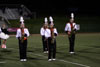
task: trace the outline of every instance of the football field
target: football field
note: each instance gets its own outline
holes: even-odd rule
[[[56,60],[54,61],[49,62],[47,58],[48,58],[48,54],[44,54],[43,52],[41,36],[39,34],[33,35],[32,35],[28,38],[28,42],[27,55],[28,59],[27,62],[21,62],[19,59],[19,51],[18,40],[14,37],[16,36],[10,36],[10,37],[7,41],[7,49],[1,49],[1,46],[0,49],[0,67],[100,67],[100,33],[84,33],[86,34],[80,33],[82,34],[78,34],[76,35],[75,46],[75,54],[73,55],[69,54],[69,45],[68,36],[64,34],[59,34],[57,38],[56,37],[57,43],[57,47]]]

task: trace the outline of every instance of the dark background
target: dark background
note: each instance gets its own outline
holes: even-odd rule
[[[33,19],[29,20],[27,20],[25,21],[31,33],[39,33],[40,31],[40,29],[44,21],[44,17],[46,17],[53,16],[53,17],[55,21],[56,22],[54,22],[59,32],[60,33],[64,33],[64,29],[66,22],[68,22],[70,17],[70,13],[73,12],[74,12],[75,16],[75,22],[78,24],[80,24],[81,30],[77,32],[100,32],[100,8],[99,4],[100,4],[98,1],[94,0],[68,0],[65,1],[61,0],[55,0],[57,1],[53,0],[0,0],[0,4],[1,6],[0,8],[2,8],[2,5],[8,5],[6,4],[11,5],[12,8],[13,7],[15,7],[16,6],[12,6],[13,5],[19,4],[19,5],[23,4],[27,7],[32,11],[32,15]],[[13,21],[11,20],[10,22],[13,28],[14,27],[18,27],[17,23],[18,21],[19,22],[19,18],[17,22],[15,19],[15,21]],[[5,6],[7,7],[9,6]],[[33,23],[34,21],[34,25]]]
[[[100,12],[99,1],[93,0],[89,1],[91,0],[64,0],[66,1],[60,0],[0,0],[0,5],[3,4],[23,4],[29,8],[32,12],[37,12],[46,13],[44,12],[53,14],[56,13],[60,13],[64,14],[70,12],[75,12],[79,14],[89,14],[100,15],[99,12]]]

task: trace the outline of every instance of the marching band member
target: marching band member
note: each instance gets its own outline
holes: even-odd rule
[[[40,33],[42,37],[43,50],[44,53],[48,53],[47,42],[47,41],[44,35],[45,34],[45,30],[48,26],[48,21],[46,16],[44,21],[45,23],[43,26],[40,30]]]
[[[49,50],[48,57],[48,61],[57,60],[55,59],[56,57],[56,37],[58,34],[57,30],[58,29],[54,28],[53,19],[51,20],[50,18],[50,23],[51,21],[49,30],[48,34],[49,32],[48,45],[48,52]]]
[[[4,34],[8,35],[8,32],[5,24],[3,24],[1,28],[1,29]],[[2,48],[6,48],[6,39],[3,39],[3,41]]]
[[[72,17],[68,23],[67,23],[65,27],[65,31],[68,35],[70,47],[69,45],[70,48],[69,49],[70,54],[74,54],[75,52],[74,51],[75,39],[75,33],[77,29],[76,24],[74,21],[73,16],[73,14],[71,14],[71,18]]]
[[[5,46],[6,41],[9,37],[10,36],[6,33],[8,32],[6,28],[5,29],[5,25],[3,25],[3,28],[0,28],[0,39],[3,39],[3,45],[2,43],[1,48],[6,48],[6,44]],[[0,42],[1,42],[1,41],[0,40]]]
[[[27,61],[27,36],[28,38],[30,34],[29,33],[28,29],[27,28],[26,29],[24,24],[25,23],[21,24],[19,29],[17,29],[16,39],[17,38],[18,38],[19,44],[19,51],[20,57],[20,61]]]

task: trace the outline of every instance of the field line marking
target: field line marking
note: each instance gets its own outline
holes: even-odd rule
[[[55,59],[62,62],[63,62],[72,64],[84,67],[90,67],[90,66],[78,63],[69,61],[64,60],[60,59]],[[41,56],[42,57],[47,58],[47,57],[39,54],[31,53],[37,56]],[[12,49],[14,48],[9,48]]]
[[[62,62],[63,62],[72,64],[84,67],[90,67],[90,66],[78,63],[68,61],[60,59],[55,59]],[[40,56],[46,58],[48,58],[44,56],[39,54],[36,54],[32,53],[35,55]]]
[[[89,67],[91,66],[84,65],[79,63],[67,61],[59,59],[56,60],[60,61],[73,64],[85,67]]]
[[[0,62],[0,64],[7,63],[5,62]]]

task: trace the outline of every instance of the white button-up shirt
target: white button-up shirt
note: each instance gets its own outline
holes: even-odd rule
[[[71,31],[71,27],[70,23],[67,23],[65,27],[65,31]],[[76,23],[72,23],[72,24],[75,30],[76,29],[77,31]]]
[[[45,31],[45,34],[44,34],[46,38],[51,37],[51,30],[49,29],[45,29],[44,33]],[[54,33],[56,33],[58,35],[57,29],[55,27],[54,29]]]
[[[45,31],[44,35],[46,38],[51,37],[51,33],[50,29],[45,29],[44,33]]]
[[[42,27],[40,30],[41,37],[42,36],[46,35],[45,34],[45,29]]]
[[[54,33],[56,33],[58,35],[57,29],[55,27],[54,29]]]
[[[17,30],[16,36],[17,38],[22,36],[21,33],[21,29],[20,28],[18,29]],[[28,29],[26,28],[24,28],[24,32],[27,36],[28,37],[30,35]]]

